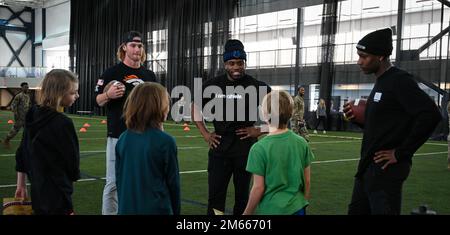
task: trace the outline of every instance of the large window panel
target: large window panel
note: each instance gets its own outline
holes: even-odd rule
[[[295,65],[295,53],[295,45],[297,14],[297,9],[286,10],[249,16],[239,17],[230,20],[230,26],[232,38],[240,39],[244,44],[246,52],[248,53],[247,67],[251,69],[254,68],[266,68],[283,67]]]

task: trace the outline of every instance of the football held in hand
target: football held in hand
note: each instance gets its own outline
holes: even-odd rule
[[[350,101],[344,105],[344,115],[345,119],[361,125],[364,124],[365,120],[365,112],[367,100],[365,99],[356,99]]]

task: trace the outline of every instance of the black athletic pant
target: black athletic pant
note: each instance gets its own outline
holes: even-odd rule
[[[314,129],[314,130],[318,130],[317,129],[319,126],[321,122],[323,126],[323,130],[325,130],[326,132],[327,128],[327,117],[325,116],[319,116],[317,120],[316,125]]]
[[[409,163],[400,163],[389,165],[386,171],[382,170],[379,165],[372,163],[369,166],[361,177],[355,179],[354,187],[351,201],[348,210],[348,215],[380,215],[384,214],[399,215],[401,212],[402,190],[402,186],[409,173],[410,167]]]
[[[237,155],[215,154],[210,151],[208,163],[208,204],[207,215],[214,215],[214,209],[224,212],[228,185],[232,175],[235,192],[235,203],[233,211],[233,215],[242,215],[245,209],[249,196],[249,189],[251,177],[251,173],[247,172],[246,169],[247,160],[248,156]]]

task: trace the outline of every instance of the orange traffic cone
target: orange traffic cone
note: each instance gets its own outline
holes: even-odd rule
[[[87,128],[91,126],[90,124],[86,123],[82,126],[86,128]]]
[[[106,124],[108,122],[105,120],[103,120],[102,119],[101,124]]]
[[[87,129],[83,127],[84,128],[82,128],[78,131],[83,132],[87,132]]]
[[[184,129],[185,133],[186,132],[190,131],[190,129],[187,125]]]
[[[14,124],[14,121],[12,120],[8,120],[8,122],[6,123],[10,124]]]

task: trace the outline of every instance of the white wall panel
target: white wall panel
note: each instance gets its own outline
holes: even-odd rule
[[[35,12],[35,42],[41,42],[42,40],[42,9],[36,9]]]
[[[62,33],[64,32],[68,32],[70,29],[70,1],[68,1],[57,5],[46,8],[46,35],[49,36]]]

